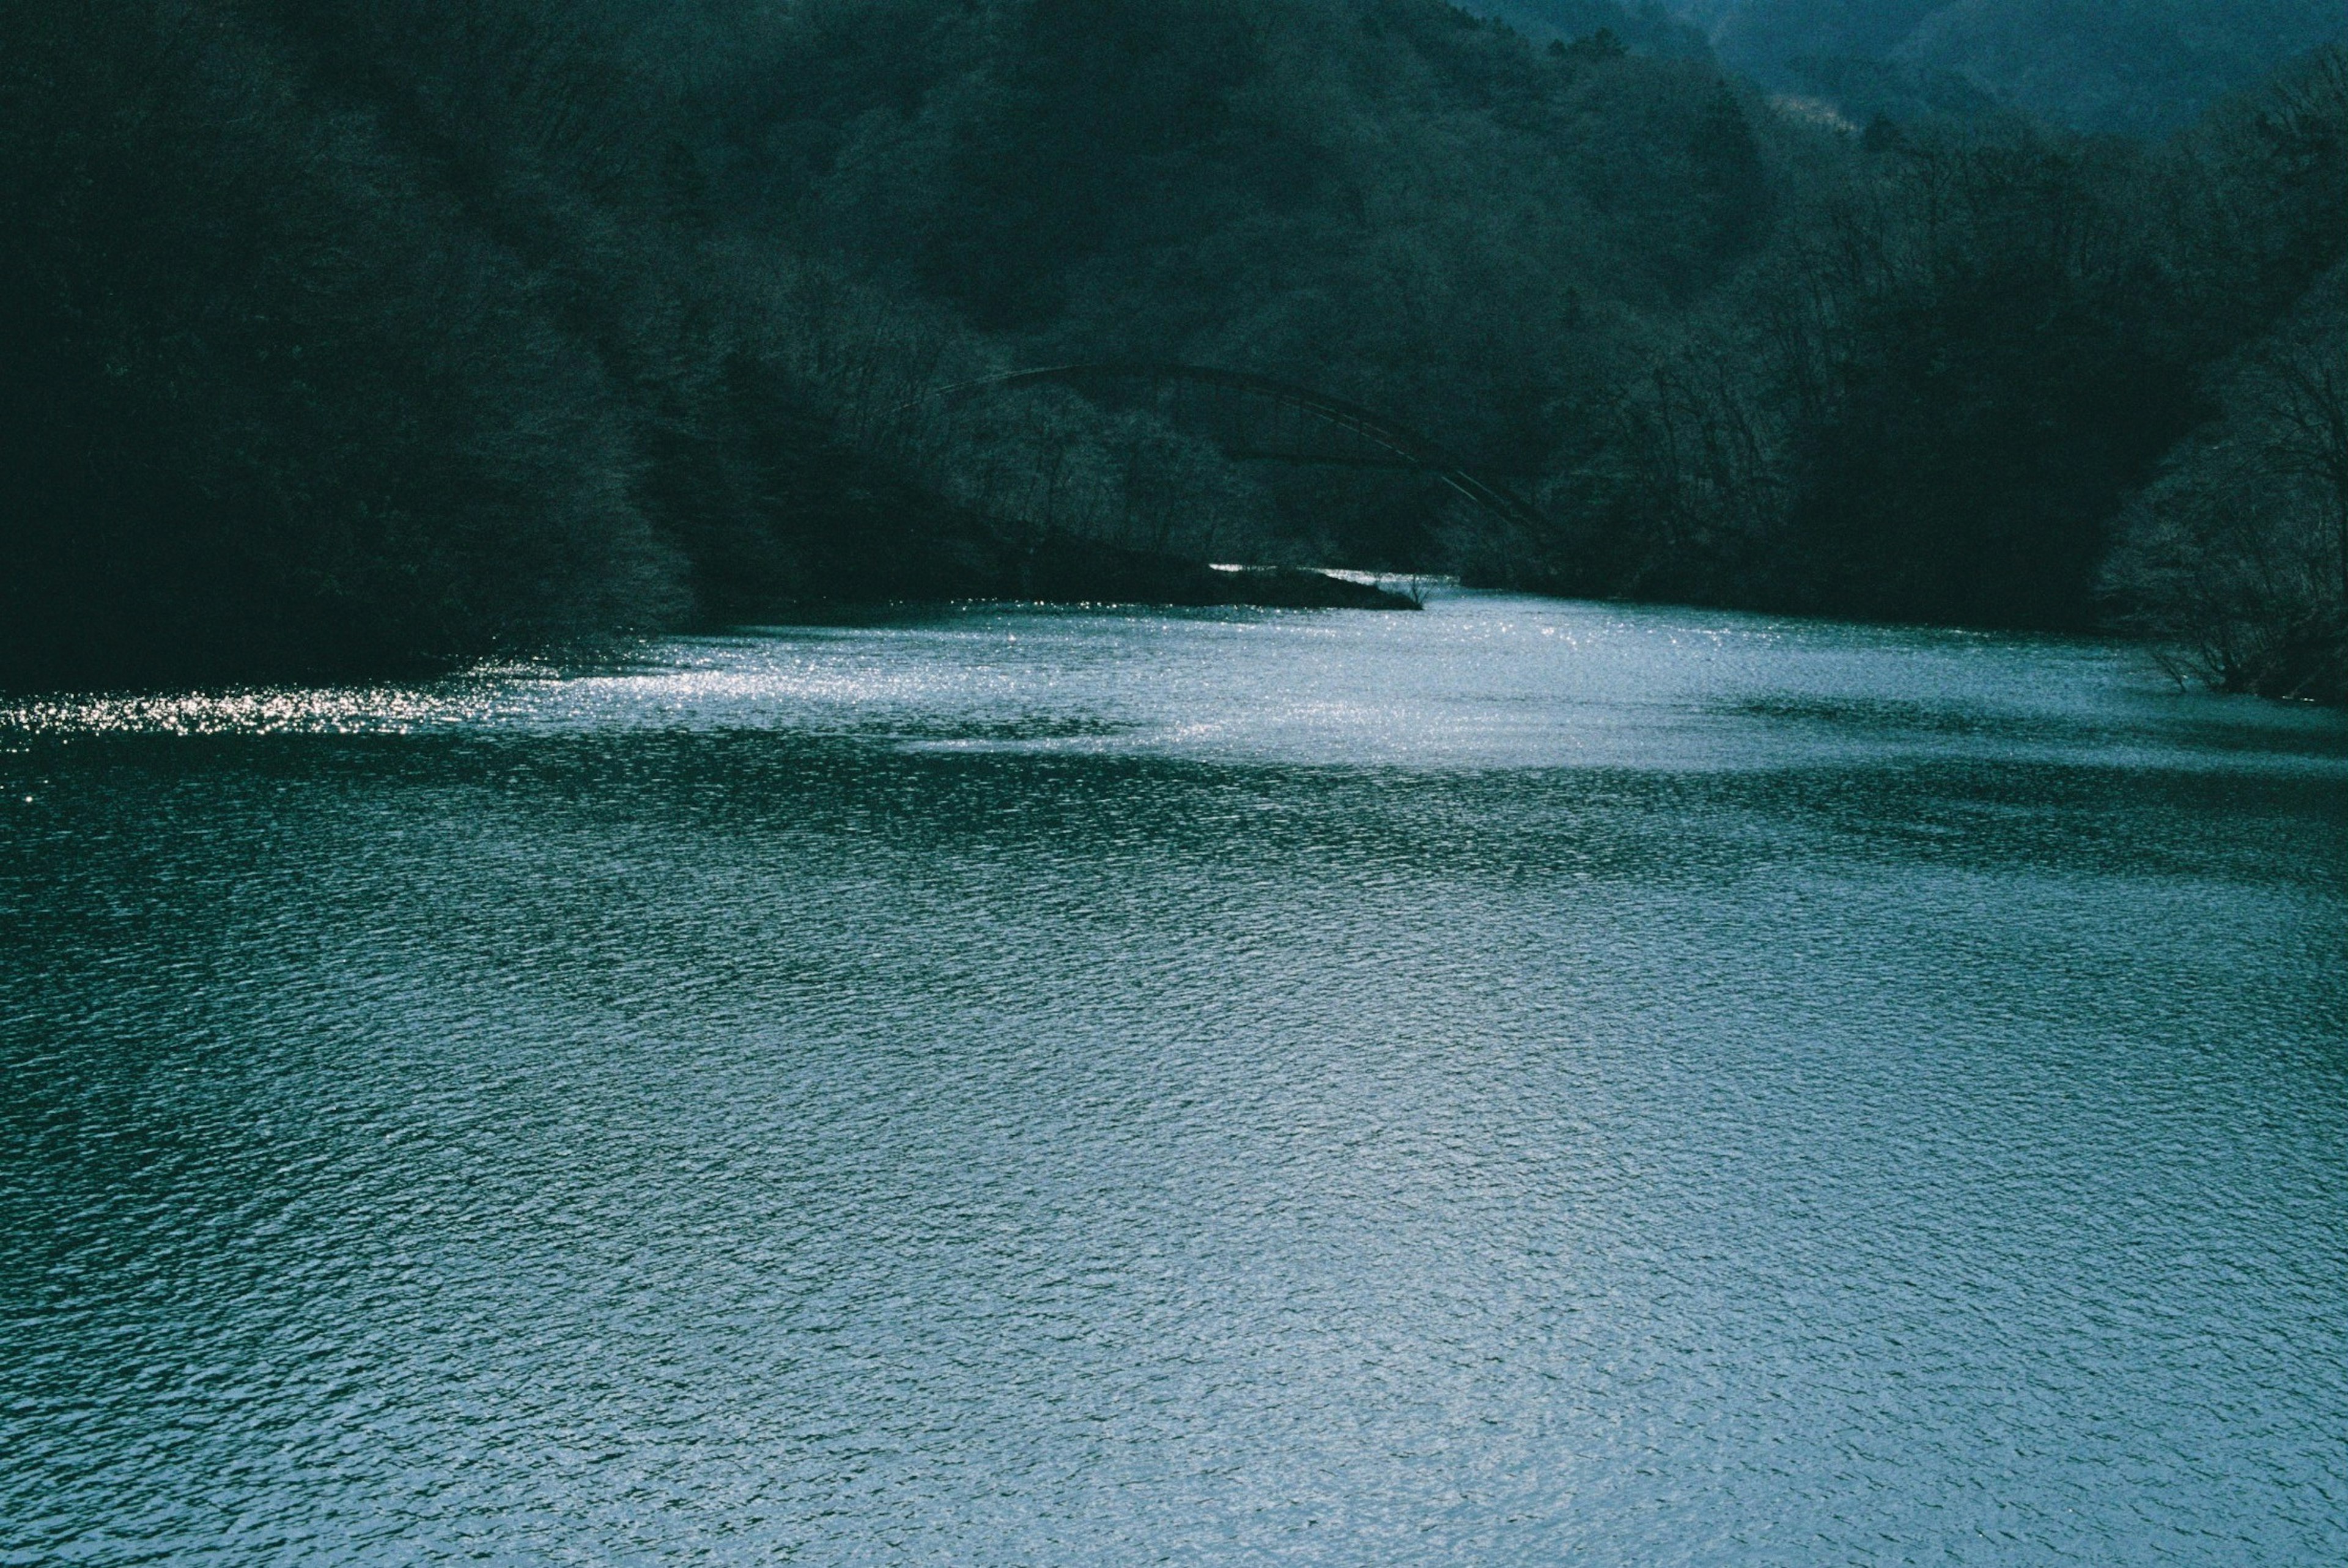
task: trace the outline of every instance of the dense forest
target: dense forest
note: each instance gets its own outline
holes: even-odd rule
[[[1588,0],[22,0],[0,19],[0,680],[15,686],[378,671],[763,612],[808,600],[1021,594],[1182,598],[1210,559],[1444,571],[1519,588],[2013,628],[2131,627],[2187,671],[2228,688],[2338,700],[2348,695],[2348,79],[2333,6],[2160,3],[2116,33],[2108,8],[1917,4],[1622,7]],[[929,395],[1027,365],[1172,360],[1269,374],[1392,414],[1538,504],[1542,526],[1492,521],[1425,475],[1251,463],[1163,404],[1045,385],[958,398]]]

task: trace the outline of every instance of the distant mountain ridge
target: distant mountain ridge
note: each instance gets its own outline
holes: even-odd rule
[[[2289,59],[2348,36],[2348,0],[1958,0],[1931,11],[1891,54],[1893,58],[1962,74],[2029,112],[2085,129],[2158,134],[2187,124],[2220,97],[2255,85]]]
[[[1633,49],[1658,54],[1688,54],[1684,34],[1699,34],[1722,63],[1776,88],[1822,97],[1860,120],[1882,111],[1899,118],[1963,118],[1985,106],[2003,106],[2082,130],[2157,136],[2183,127],[2227,94],[2248,88],[2295,56],[2348,37],[2348,0],[1673,0],[1670,5],[1618,6],[1601,0],[1471,0],[1470,8],[1525,29],[1573,36],[1608,26]]]

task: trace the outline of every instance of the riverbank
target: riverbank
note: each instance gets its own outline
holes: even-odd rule
[[[778,606],[984,600],[1321,609],[1416,610],[1418,600],[1369,582],[1298,567],[1256,563],[1220,565],[1169,550],[1154,550],[1067,534],[1020,540],[969,511],[941,507],[933,499],[908,490],[895,507],[868,511],[855,527],[793,541],[796,571],[788,576],[744,573],[734,581],[696,585],[709,620],[765,619]]]
[[[1004,597],[1066,603],[1122,602],[1188,606],[1250,606],[1268,608],[1413,610],[1422,608],[1417,599],[1376,585],[1313,569],[1280,566],[1214,565],[1097,544],[1076,544],[1034,553],[1014,563],[1009,576],[1017,591]]]

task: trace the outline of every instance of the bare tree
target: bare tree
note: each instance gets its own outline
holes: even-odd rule
[[[2262,428],[2264,456],[2281,471],[2304,477],[2319,487],[2326,497],[2339,555],[2339,579],[2343,610],[2348,610],[2348,336],[2337,331],[2291,337],[2262,355],[2254,395]]]

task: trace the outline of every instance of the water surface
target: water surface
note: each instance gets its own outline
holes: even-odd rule
[[[2337,716],[2178,693],[2131,652],[2105,646],[1452,594],[1424,614],[973,610],[653,644],[623,667],[498,671],[420,688],[18,702],[0,722],[0,1562],[681,1563],[2313,1563],[2348,1558],[2348,736]]]

